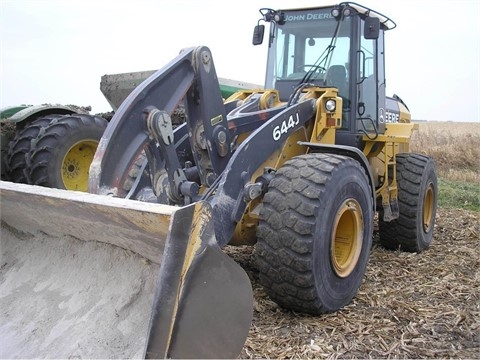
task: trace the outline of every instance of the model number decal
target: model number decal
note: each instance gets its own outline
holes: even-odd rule
[[[288,120],[284,120],[281,124],[274,127],[273,132],[273,138],[276,142],[277,141],[281,138],[282,134],[286,134],[287,133],[289,129],[293,128],[297,125],[299,124],[299,116],[297,112],[294,116],[293,114],[289,116]]]

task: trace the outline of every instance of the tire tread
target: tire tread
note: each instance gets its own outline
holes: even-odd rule
[[[315,154],[304,155],[292,159],[284,164],[277,172],[274,178],[269,185],[269,189],[264,198],[257,235],[256,256],[260,282],[269,296],[282,307],[313,314],[318,314],[332,311],[325,307],[317,293],[313,270],[314,233],[316,224],[315,216],[318,212],[319,204],[318,199],[325,193],[327,184],[342,163],[355,164],[364,174],[364,171],[357,162],[340,155],[324,154]]]

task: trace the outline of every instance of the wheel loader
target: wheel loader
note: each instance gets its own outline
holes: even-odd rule
[[[428,248],[432,240],[437,202],[437,183],[435,165],[429,156],[409,152],[409,140],[416,127],[405,103],[398,96],[386,97],[384,34],[397,26],[389,17],[356,3],[346,2],[337,5],[287,10],[260,9],[261,17],[254,30],[253,45],[261,45],[265,36],[265,23],[270,24],[267,35],[268,56],[264,89],[238,91],[223,102],[211,51],[205,46],[188,48],[137,87],[120,106],[102,137],[90,168],[89,194],[1,182],[2,221],[12,227],[27,232],[37,229],[47,233],[73,236],[86,241],[103,241],[131,250],[161,265],[146,338],[144,357],[215,358],[238,356],[247,337],[252,317],[252,289],[246,273],[221,250],[227,245],[253,245],[260,282],[271,299],[282,307],[314,315],[335,311],[350,303],[363,281],[372,244],[374,222],[378,221],[379,239],[389,249],[420,252]],[[185,123],[173,129],[171,114],[180,103],[185,107]],[[123,186],[138,163],[142,159],[142,169],[129,190]]]

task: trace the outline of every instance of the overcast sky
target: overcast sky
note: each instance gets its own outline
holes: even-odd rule
[[[25,103],[30,104],[53,103],[91,105],[94,113],[111,110],[99,89],[100,77],[105,74],[158,69],[175,57],[182,48],[201,45],[208,46],[212,52],[218,76],[263,85],[267,49],[266,44],[255,47],[251,44],[253,28],[260,16],[258,9],[263,6],[276,9],[321,6],[335,3],[323,0],[245,0],[236,2],[215,0],[124,0],[0,0],[0,108]],[[398,94],[409,107],[414,119],[449,121],[480,121],[480,0],[474,0],[403,0],[356,0],[361,3],[391,17],[397,24],[397,28],[386,33],[386,57],[387,95]]]

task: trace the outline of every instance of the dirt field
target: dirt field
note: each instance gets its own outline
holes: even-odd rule
[[[480,358],[480,230],[479,213],[460,210],[439,209],[432,247],[424,253],[416,254],[385,250],[375,241],[365,280],[352,304],[339,312],[317,317],[308,316],[281,309],[269,299],[256,281],[256,272],[253,266],[250,248],[234,251],[234,256],[248,272],[253,282],[255,301],[254,319],[250,334],[242,353],[241,358],[452,358]]]

